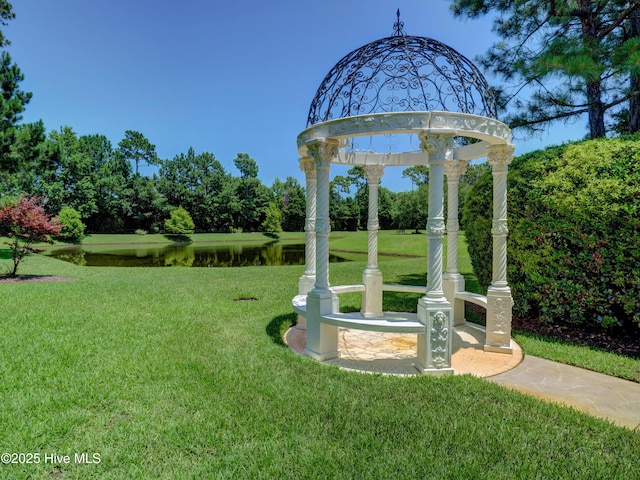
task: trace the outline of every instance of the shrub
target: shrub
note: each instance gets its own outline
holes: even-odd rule
[[[61,209],[57,217],[60,223],[63,225],[60,232],[59,238],[65,242],[76,243],[80,242],[84,238],[85,226],[81,219],[80,214],[73,208],[68,206]]]
[[[17,201],[2,202],[0,206],[0,235],[10,239],[5,244],[9,245],[13,261],[13,268],[10,275],[15,276],[20,262],[27,253],[36,253],[31,244],[37,242],[45,242],[52,243],[51,236],[58,236],[62,226],[57,219],[52,219],[50,215],[45,214],[43,208],[38,202],[37,198],[20,197]]]
[[[179,207],[172,211],[169,219],[165,220],[165,228],[168,233],[175,234],[182,236],[194,233],[195,225],[190,214],[183,207]]]
[[[550,322],[595,323],[604,327],[640,323],[640,166],[640,135],[623,138],[594,140],[569,144],[527,154],[516,158],[510,167],[508,178],[508,210],[510,234],[508,245],[508,277],[515,301],[514,314]],[[474,268],[482,285],[486,287],[491,282],[491,174],[487,173],[480,180],[468,195],[463,218],[463,223]]]
[[[136,229],[135,232],[136,235],[146,235],[147,233],[147,231],[143,229]]]
[[[262,224],[262,228],[263,232],[275,234],[276,233],[282,232],[282,213],[274,202],[270,202],[266,210],[265,215],[265,219]]]

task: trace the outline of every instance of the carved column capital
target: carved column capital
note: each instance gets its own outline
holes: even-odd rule
[[[463,160],[453,160],[445,162],[444,166],[445,174],[447,177],[447,181],[459,181],[460,177],[466,172],[467,166],[467,162]]]
[[[419,134],[421,149],[429,153],[429,163],[442,163],[452,158],[454,146],[454,134],[435,134],[431,135],[424,131]]]
[[[332,160],[332,159],[336,157],[338,152],[339,142],[334,139],[329,139],[322,141],[315,141],[306,145],[308,153],[315,161],[316,169],[323,169],[328,167]]]
[[[384,172],[384,166],[374,165],[366,165],[364,168],[364,175],[366,179],[369,184],[379,184]]]
[[[507,172],[508,166],[512,161],[515,148],[513,145],[492,145],[487,150],[487,160],[494,172]]]
[[[310,157],[301,157],[299,160],[299,166],[301,171],[305,173],[307,181],[311,178],[315,179],[315,160]]]

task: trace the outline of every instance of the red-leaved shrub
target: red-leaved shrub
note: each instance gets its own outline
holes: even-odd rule
[[[5,244],[9,245],[12,254],[13,264],[13,269],[10,275],[15,276],[20,262],[26,254],[36,252],[32,247],[32,243],[41,242],[53,243],[51,237],[58,236],[63,225],[46,213],[36,197],[29,198],[22,196],[16,201],[0,205],[0,235],[9,239]]]

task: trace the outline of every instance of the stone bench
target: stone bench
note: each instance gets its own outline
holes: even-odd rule
[[[415,313],[384,312],[383,317],[375,318],[365,318],[359,312],[340,313],[337,304],[334,312],[320,316],[320,320],[329,325],[363,330],[399,333],[425,333],[427,327],[419,321]],[[408,293],[425,294],[425,286],[413,286],[390,284],[384,284],[383,291],[403,292]],[[362,283],[353,285],[335,286],[328,290],[337,295],[345,293],[362,292],[366,289]],[[299,315],[306,318],[306,303],[307,297],[304,293],[293,298],[292,304],[295,312]]]
[[[426,327],[418,319],[416,313],[384,312],[383,317],[375,318],[365,318],[359,312],[341,313],[336,303],[336,311],[319,317],[323,323],[336,326],[363,330],[402,333],[425,333]],[[487,296],[464,291],[455,293],[455,301],[467,301],[487,309]],[[424,294],[425,286],[411,286],[395,284],[383,284],[383,291]],[[294,311],[299,315],[306,318],[306,305],[307,297],[305,293],[294,297],[292,303]],[[345,293],[362,292],[366,287],[361,284],[330,287],[330,291],[337,295]]]
[[[482,307],[486,309],[487,307],[487,298],[486,296],[469,292],[464,291],[462,292],[455,292],[455,299],[458,300],[467,301]]]
[[[416,314],[392,312],[384,312],[384,317],[378,318],[365,318],[358,312],[352,313],[334,313],[322,315],[320,320],[324,323],[340,327],[371,331],[399,333],[426,333],[426,326],[419,322]]]

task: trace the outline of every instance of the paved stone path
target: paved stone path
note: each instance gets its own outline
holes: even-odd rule
[[[575,367],[527,355],[520,365],[509,371],[487,379],[491,381],[536,397],[570,406],[598,417],[607,419],[621,426],[627,427],[640,433],[640,384]]]

